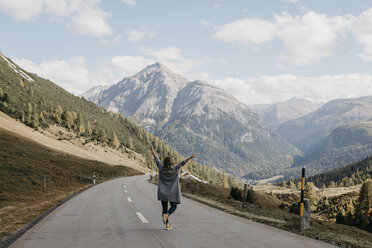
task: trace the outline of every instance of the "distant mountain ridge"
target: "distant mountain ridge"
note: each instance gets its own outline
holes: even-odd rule
[[[237,176],[243,176],[247,174],[252,177],[263,177],[274,174],[281,169],[291,165],[292,157],[299,152],[267,126],[265,122],[247,106],[218,88],[201,81],[190,81],[172,72],[162,64],[154,63],[132,77],[128,77],[93,96],[81,95],[90,100],[94,100],[98,105],[114,111],[120,112],[134,120],[139,124],[165,140],[183,154],[197,153],[200,162],[222,169]]]
[[[261,116],[263,120],[267,122],[270,126],[276,130],[279,126],[281,124],[287,121],[299,118],[318,109],[323,103],[314,103],[305,99],[298,98],[297,96],[286,101],[272,104],[265,104],[253,105],[249,106],[252,110]]]
[[[308,152],[324,138],[332,132],[335,128],[354,122],[365,121],[371,119],[372,115],[372,96],[365,97],[350,99],[341,99],[330,101],[315,111],[297,119],[288,121],[280,125],[278,129],[279,134],[292,144],[304,152]]]

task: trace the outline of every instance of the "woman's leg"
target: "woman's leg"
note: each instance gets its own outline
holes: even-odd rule
[[[177,208],[177,204],[173,202],[170,202],[171,207],[168,211],[168,214],[171,215]]]
[[[167,214],[168,212],[168,201],[161,201],[162,207],[162,212],[163,214]]]

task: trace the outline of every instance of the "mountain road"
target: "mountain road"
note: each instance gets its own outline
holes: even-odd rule
[[[191,248],[196,247],[216,248],[221,247],[283,247],[287,248],[294,247],[333,247],[332,245],[241,218],[201,204],[183,197],[181,203],[174,214],[169,218],[174,230],[165,230],[165,226],[162,222],[161,211],[161,205],[157,198],[157,186],[149,183],[147,175],[143,175],[112,180],[92,187],[66,202],[29,230],[10,247],[78,247],[126,247],[151,248],[162,247],[166,248],[179,247]]]

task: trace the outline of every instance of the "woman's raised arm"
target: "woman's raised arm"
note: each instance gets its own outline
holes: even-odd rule
[[[192,155],[184,160],[186,164],[189,160],[196,158],[196,157],[195,153],[194,155]]]
[[[150,150],[152,153],[155,158],[156,156],[156,154],[153,148],[153,146],[154,145],[150,144]]]

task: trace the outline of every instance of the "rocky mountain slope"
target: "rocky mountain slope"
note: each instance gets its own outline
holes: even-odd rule
[[[369,120],[372,116],[372,96],[369,97],[365,97],[353,99],[340,99],[331,101],[321,107],[317,110],[302,117],[287,122],[280,125],[278,129],[279,134],[296,147],[306,153],[308,152],[324,138],[332,132],[335,128],[354,122]]]
[[[275,132],[270,129],[265,122],[247,106],[220,89],[200,81],[190,81],[172,72],[162,64],[156,63],[147,67],[136,75],[124,79],[116,84],[92,97],[82,94],[85,98],[93,100],[97,104],[110,110],[121,112],[166,141],[183,154],[197,153],[200,162],[222,169],[237,176],[248,176],[252,179],[274,175],[277,171],[290,165],[293,157],[298,153],[296,149],[290,145]]]
[[[336,128],[331,134],[327,136],[303,156],[299,156],[295,157],[292,167],[302,166],[306,167],[309,175],[313,175],[318,173],[332,170],[336,168],[344,166],[348,164],[356,162],[372,155],[372,121],[367,121],[365,122],[357,122],[349,124]],[[300,171],[296,168],[290,168],[292,169],[287,169],[285,174],[293,174],[293,171]]]
[[[263,120],[269,124],[273,129],[277,130],[280,124],[290,120],[296,119],[314,111],[318,109],[322,104],[320,103],[314,103],[305,99],[298,98],[297,96],[286,101],[273,104],[267,104],[253,105],[249,106],[252,110],[261,116]]]

